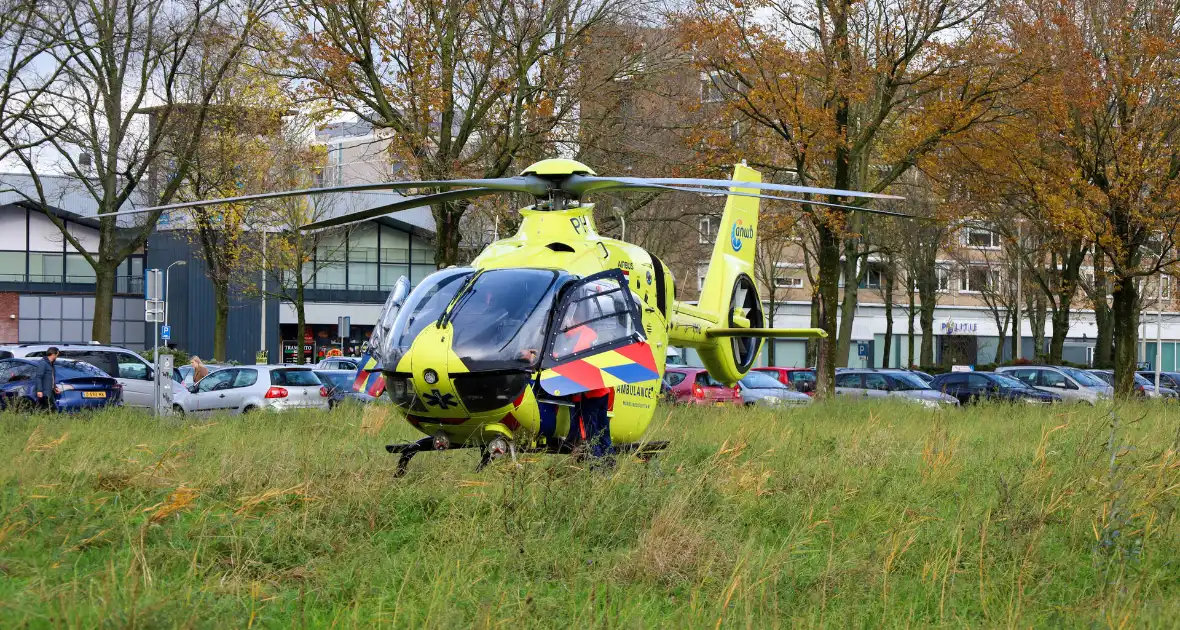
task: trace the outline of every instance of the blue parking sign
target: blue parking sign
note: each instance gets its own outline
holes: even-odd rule
[[[161,339],[166,340],[170,340],[170,325],[165,325],[161,327]]]
[[[864,342],[857,342],[858,358],[867,358],[868,352],[868,343]]]

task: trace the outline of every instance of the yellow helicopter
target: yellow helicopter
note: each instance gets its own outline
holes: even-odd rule
[[[735,384],[753,365],[766,337],[824,337],[821,329],[765,329],[762,305],[753,277],[760,198],[803,202],[765,192],[823,195],[830,201],[806,200],[809,204],[884,214],[897,213],[835,203],[839,198],[900,199],[890,195],[760,182],[759,172],[737,164],[732,180],[669,178],[598,177],[588,166],[569,159],[546,159],[526,168],[520,176],[505,178],[381,183],[281,192],[167,205],[138,212],[311,194],[385,189],[433,189],[441,191],[308,224],[303,230],[325,229],[423,205],[512,192],[533,194],[536,203],[520,211],[523,219],[516,234],[488,245],[468,266],[440,269],[411,290],[405,277],[394,286],[377,320],[358,374],[356,388],[382,386],[409,423],[426,436],[415,442],[386,446],[399,458],[399,477],[417,452],[479,447],[481,468],[498,457],[523,451],[571,452],[578,444],[570,435],[575,398],[586,392],[608,390],[608,433],[617,450],[648,458],[667,444],[642,440],[658,404],[668,346],[694,348],[711,376],[724,383]],[[675,299],[674,274],[657,258],[636,245],[597,234],[591,204],[581,202],[588,193],[623,190],[688,192],[728,197],[699,302],[692,304]],[[590,342],[571,346],[565,339],[580,326],[594,330]]]

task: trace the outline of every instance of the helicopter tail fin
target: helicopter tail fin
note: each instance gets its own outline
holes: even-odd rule
[[[759,206],[758,198],[730,195],[727,200],[698,303],[692,306],[678,301],[673,310],[669,344],[695,348],[701,361],[713,377],[723,382],[734,383],[752,367],[765,338],[794,332],[763,328],[763,311],[754,278],[754,267]],[[740,182],[761,182],[761,174],[743,165],[737,165],[734,173],[735,191],[743,191]]]
[[[708,269],[698,301],[699,308],[712,313],[727,313],[735,282],[743,273],[753,280],[759,209],[759,199],[750,197],[729,196],[722,216]],[[735,182],[761,182],[761,173],[742,164],[735,166],[733,178]],[[735,186],[734,190],[745,192],[756,192],[751,189],[744,190]]]

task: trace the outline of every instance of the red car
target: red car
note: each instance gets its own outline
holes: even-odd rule
[[[778,381],[796,391],[804,393],[810,396],[815,394],[816,378],[814,370],[810,368],[792,367],[757,367],[753,370],[765,372],[775,377]]]
[[[684,404],[714,405],[743,404],[739,385],[727,386],[711,377],[704,368],[686,367],[668,367],[664,379],[668,386],[667,396],[672,402]]]

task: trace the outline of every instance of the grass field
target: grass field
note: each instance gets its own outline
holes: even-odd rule
[[[417,436],[384,406],[338,413],[155,421],[129,410],[82,418],[0,416],[0,627],[295,627],[395,625],[401,627],[620,627],[973,626],[1180,626],[1180,436],[1180,407],[1131,405],[1110,409],[991,407],[937,413],[903,404],[877,405],[836,402],[784,414],[721,409],[680,409],[660,411],[650,437],[674,441],[655,466],[626,461],[611,475],[576,468],[567,457],[531,456],[475,474],[476,452],[420,455],[405,478],[394,481],[395,458],[383,452],[385,443]]]

